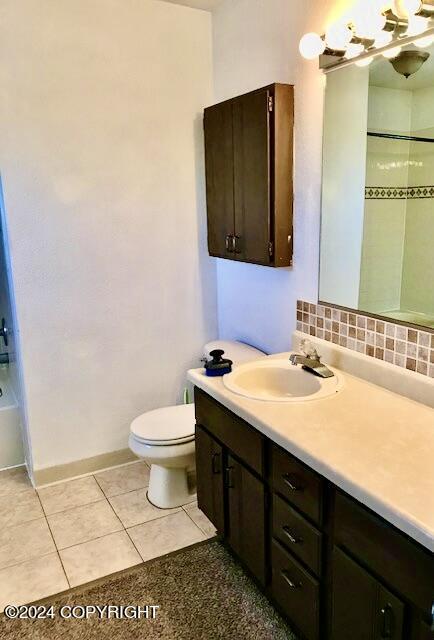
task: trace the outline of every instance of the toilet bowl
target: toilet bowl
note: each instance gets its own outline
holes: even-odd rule
[[[183,404],[149,411],[134,419],[130,426],[129,447],[137,456],[144,459],[151,467],[148,491],[148,499],[154,506],[164,509],[178,507],[191,501],[194,497],[188,490],[187,471],[194,468],[195,456],[195,421],[194,404]],[[214,349],[223,349],[227,357],[234,361],[235,365],[263,357],[265,354],[251,346],[236,342],[222,341],[214,341],[206,345],[204,349],[205,358]]]

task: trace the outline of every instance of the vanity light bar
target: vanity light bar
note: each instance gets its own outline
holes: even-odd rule
[[[320,58],[320,66],[325,73],[329,73],[334,71],[364,60],[369,59],[368,65],[375,57],[385,54],[391,50],[412,44],[417,44],[422,39],[428,42],[432,37],[432,42],[434,45],[434,26],[423,33],[416,36],[401,37],[398,41],[394,41],[390,44],[386,46],[374,49],[366,50],[356,58],[350,59],[340,57],[336,62],[330,62],[330,57],[325,55]]]
[[[347,18],[333,24],[327,29],[325,34],[321,36],[316,33],[305,34],[300,41],[299,49],[302,56],[308,59],[320,58],[320,67],[324,68],[359,61],[362,66],[364,61],[377,54],[392,48],[405,44],[423,36],[427,36],[432,25],[431,20],[434,16],[434,0],[397,0],[387,2],[379,0],[377,11],[373,9],[367,10],[364,2],[359,2],[355,9],[358,15],[351,20]]]

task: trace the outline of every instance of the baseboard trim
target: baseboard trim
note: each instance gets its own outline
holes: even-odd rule
[[[56,482],[81,476],[105,469],[135,461],[139,458],[129,449],[124,449],[107,453],[61,465],[46,468],[33,471],[34,486],[38,487]]]

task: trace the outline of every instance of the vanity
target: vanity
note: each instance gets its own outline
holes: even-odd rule
[[[434,581],[433,471],[429,453],[434,447],[434,421],[432,409],[350,375],[337,372],[344,384],[338,393],[312,400],[284,403],[252,399],[233,392],[219,379],[206,378],[202,370],[191,370],[188,377],[195,386],[197,490],[199,507],[215,525],[220,536],[276,607],[287,619],[300,638],[338,640],[432,640]],[[423,444],[420,439],[424,433],[430,437]],[[261,361],[273,361],[274,355]]]

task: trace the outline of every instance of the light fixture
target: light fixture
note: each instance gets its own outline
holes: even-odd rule
[[[374,42],[374,47],[379,48],[386,46],[391,43],[393,39],[393,35],[392,32],[388,31],[382,31],[376,38]]]
[[[353,37],[353,33],[351,29],[345,24],[339,23],[335,23],[328,28],[325,33],[325,42],[327,46],[331,49],[339,51],[345,51],[347,47],[351,41]]]
[[[430,35],[432,36],[428,36],[422,37],[418,39],[413,44],[419,47],[424,48],[431,46],[434,42],[434,35]]]
[[[400,18],[406,18],[409,16],[417,14],[421,10],[422,6],[422,0],[394,0],[392,8],[393,13]]]
[[[387,19],[384,13],[374,11],[373,7],[370,8],[360,5],[357,9],[354,19],[354,29],[357,36],[363,39],[370,39],[374,40],[381,32],[385,27]]]
[[[338,21],[330,24],[323,35],[308,33],[301,38],[299,47],[301,55],[307,59],[313,59],[325,53],[326,55],[321,63],[321,67],[335,67],[341,62],[355,59],[367,52],[364,61],[381,52],[385,57],[390,59],[397,56],[401,51],[400,44],[402,39],[407,45],[411,38],[421,39],[420,47],[426,47],[434,43],[434,38],[428,40],[424,33],[434,26],[434,0],[356,0],[355,6]],[[364,62],[361,66],[366,66],[370,62]],[[390,45],[392,49],[384,51]]]
[[[325,41],[316,33],[311,32],[304,35],[301,39],[299,45],[299,50],[302,56],[306,59],[310,60],[318,57],[325,51],[326,45]]]
[[[363,58],[355,62],[356,65],[360,67],[366,67],[370,65],[373,61],[373,57],[371,56],[372,57]]]
[[[400,52],[397,56],[391,59],[390,61],[396,72],[404,76],[406,79],[418,71],[431,55],[427,52],[424,52],[416,50],[406,50]]]
[[[383,56],[388,59],[394,58],[400,54],[402,49],[401,45],[387,50],[382,53]]]
[[[357,57],[363,53],[365,49],[363,45],[361,44],[354,43],[350,43],[347,47],[345,54],[346,59],[352,59]]]
[[[406,32],[406,35],[410,36],[422,34],[427,29],[428,25],[427,20],[424,18],[419,16],[413,15],[414,16],[409,16],[408,20],[408,24]]]

